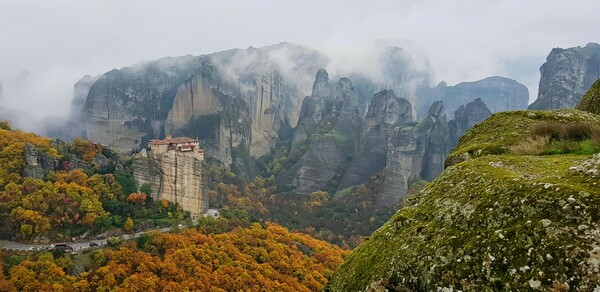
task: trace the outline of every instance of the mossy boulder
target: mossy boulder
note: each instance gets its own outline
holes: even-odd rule
[[[590,112],[596,114],[600,114],[600,79],[594,83],[590,89],[582,98],[582,99],[576,108],[580,110]]]
[[[486,155],[497,154],[508,154],[510,147],[526,139],[529,134],[532,125],[544,122],[567,123],[573,123],[582,122],[600,124],[600,116],[584,111],[573,109],[559,109],[561,110],[537,111],[516,111],[496,113],[481,123],[476,125],[468,131],[459,139],[459,143],[451,152],[448,156],[445,162],[446,167],[450,166],[463,161]]]
[[[355,249],[335,274],[328,288],[333,291],[396,290],[440,291],[445,288],[472,291],[554,289],[569,289],[592,290],[600,281],[600,178],[598,174],[600,155],[563,155],[541,156],[489,155],[461,163],[448,168],[420,194],[409,199],[406,207],[400,210],[365,242]]]

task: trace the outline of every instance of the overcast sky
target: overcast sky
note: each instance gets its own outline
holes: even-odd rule
[[[528,86],[532,101],[536,97],[540,68],[551,48],[583,46],[589,42],[600,42],[600,0],[560,1],[489,1],[485,0],[459,1],[396,0],[360,1],[347,0],[343,1],[306,0],[298,1],[190,1],[110,0],[86,1],[0,0],[0,81],[3,85],[4,104],[37,115],[65,115],[69,109],[73,84],[85,74],[96,75],[112,69],[166,56],[197,55],[233,48],[260,47],[285,41],[312,46],[332,54],[350,52],[380,39],[391,39],[427,54],[437,82],[445,80],[450,86],[462,81],[472,81],[494,75],[510,77]]]

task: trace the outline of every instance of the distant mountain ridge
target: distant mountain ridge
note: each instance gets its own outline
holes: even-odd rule
[[[441,171],[443,159],[452,146],[445,141],[452,136],[443,108],[447,102],[458,108],[480,97],[489,102],[505,103],[509,98],[511,108],[518,108],[527,97],[526,88],[515,81],[506,78],[494,77],[477,82],[461,84],[436,91],[430,87],[433,73],[428,66],[417,65],[428,61],[418,60],[405,49],[385,46],[376,50],[376,64],[364,64],[374,67],[379,74],[371,76],[369,72],[336,72],[337,85],[329,84],[327,72],[314,74],[329,65],[330,60],[320,52],[296,44],[282,43],[262,48],[234,49],[207,55],[165,58],[107,72],[99,77],[86,77],[77,83],[69,125],[83,124],[86,138],[117,149],[124,154],[134,153],[144,148],[150,139],[163,138],[167,134],[198,138],[203,141],[207,157],[217,160],[243,177],[253,177],[257,172],[255,160],[282,146],[294,149],[297,142],[306,141],[314,149],[344,146],[341,154],[335,151],[331,155],[340,155],[330,167],[338,168],[319,178],[320,183],[306,182],[311,186],[300,192],[309,192],[328,184],[348,186],[357,181],[363,181],[386,164],[387,141],[392,136],[414,139],[419,135],[403,131],[400,137],[394,128],[425,118],[434,123],[419,127],[422,135],[440,136],[439,150],[418,155],[433,158],[423,166],[426,171],[417,171],[409,177],[426,177],[430,180]],[[370,154],[369,135],[381,135],[382,157],[357,179],[350,179],[352,171],[344,177],[345,170],[356,153]],[[398,105],[396,101],[379,109],[377,94],[394,97],[385,102],[393,100],[404,101],[402,123],[388,122],[384,116],[387,106]],[[344,137],[345,141],[331,140],[339,145],[311,145],[321,140],[307,139],[312,135],[325,133],[334,138]],[[430,108],[434,101],[431,97],[445,100],[437,107],[442,112],[418,114],[420,107]],[[420,141],[420,150],[429,149],[430,142]],[[420,163],[406,169],[421,169]],[[383,132],[378,132],[379,127],[390,127]],[[394,92],[377,93],[388,89]],[[358,167],[362,164],[351,162]]]

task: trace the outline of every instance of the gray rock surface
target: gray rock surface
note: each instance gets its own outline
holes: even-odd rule
[[[366,182],[370,176],[383,169],[386,165],[387,146],[388,140],[392,135],[395,128],[401,125],[412,122],[412,105],[405,99],[397,97],[392,90],[384,90],[374,95],[365,118],[363,128],[365,132],[361,140],[361,144],[357,152],[344,175],[340,183],[340,190],[350,186]]]
[[[226,166],[242,169],[247,173],[251,172],[250,157],[258,157],[268,153],[279,139],[279,135],[289,135],[290,129],[296,125],[300,109],[301,97],[308,95],[303,91],[309,82],[305,77],[312,74],[327,61],[320,53],[296,45],[284,43],[259,49],[231,50],[196,57],[190,56],[162,59],[108,72],[98,79],[91,88],[86,101],[85,109],[87,138],[118,149],[123,153],[132,153],[145,147],[149,139],[162,138],[168,133],[175,135],[179,133],[194,137],[212,137],[206,147],[208,155],[221,160]],[[236,162],[243,161],[242,165],[230,165]]]
[[[347,166],[358,145],[362,120],[358,98],[351,81],[345,77],[339,80],[331,94],[327,71],[319,70],[316,75],[312,95],[305,98],[293,143],[309,143],[307,150],[298,161],[289,169],[282,172],[277,178],[277,183],[294,187],[297,193],[306,194],[320,190],[335,189],[339,181],[339,176]]]
[[[423,179],[430,181],[439,175],[443,171],[445,158],[454,146],[450,142],[450,132],[442,101],[435,101],[428,110],[428,116],[416,126],[417,136],[417,148],[420,152],[419,154],[422,158],[420,176]]]
[[[458,143],[458,139],[469,129],[478,123],[482,122],[484,120],[488,117],[492,115],[492,112],[488,109],[486,105],[482,100],[478,98],[464,106],[459,107],[454,114],[454,118],[449,123],[450,130],[451,136],[453,143],[452,145],[456,145]]]
[[[43,179],[50,171],[54,171],[58,165],[58,161],[53,157],[46,153],[38,149],[33,145],[29,143],[26,143],[24,151],[25,167],[23,173],[23,177],[29,177],[37,179]]]
[[[529,109],[541,110],[545,109],[574,108],[596,80],[600,78],[600,45],[595,43],[590,43],[583,47],[575,47],[566,49],[554,48],[548,56],[545,63],[541,66],[540,70],[541,76],[539,86],[538,96],[535,102],[530,105]]]
[[[410,180],[418,177],[421,167],[421,158],[417,149],[417,134],[414,127],[408,126],[395,128],[391,136],[387,142],[387,147],[386,160],[384,172],[384,179],[382,187],[377,197],[376,202],[378,205],[389,206],[396,204],[407,194],[408,188],[408,184]]]
[[[452,119],[452,114],[461,106],[463,106],[479,97],[488,107],[492,113],[503,111],[518,110],[523,110],[527,108],[529,97],[528,89],[522,84],[514,80],[503,77],[495,76],[472,82],[462,82],[454,86],[449,86],[444,82],[442,82],[432,89],[429,94],[424,103],[419,104],[419,112],[421,117],[425,115],[430,105],[430,102],[441,100],[444,104],[446,111]]]

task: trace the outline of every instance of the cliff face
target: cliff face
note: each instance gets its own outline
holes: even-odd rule
[[[372,96],[366,113],[361,112],[362,106],[352,82],[347,78],[341,78],[334,89],[330,86],[328,73],[324,70],[319,70],[315,77],[312,95],[305,98],[303,103],[299,121],[294,133],[290,147],[291,151],[300,157],[292,167],[283,170],[277,177],[276,183],[281,186],[292,187],[296,193],[305,194],[320,190],[334,192],[367,182],[371,176],[383,171],[383,184],[376,200],[379,205],[390,205],[398,203],[407,192],[409,180],[420,178],[432,180],[442,172],[446,157],[462,133],[491,114],[484,102],[479,99],[471,102],[457,110],[456,119],[447,121],[442,100],[434,102],[429,109],[427,117],[417,124],[413,122],[413,108],[410,102],[395,95],[392,90],[384,90]]]
[[[163,152],[151,151],[146,151],[145,149],[136,155],[132,166],[134,175],[138,189],[145,184],[151,185],[152,195],[154,200],[167,200],[174,203],[178,203],[184,211],[189,211],[193,217],[200,216],[205,213],[208,208],[208,193],[204,184],[205,183],[203,162],[197,157],[195,153],[172,151]]]
[[[98,79],[91,88],[85,104],[87,138],[118,149],[125,154],[144,148],[149,139],[163,138],[167,133],[208,139],[207,154],[220,160],[226,166],[241,170],[244,175],[253,175],[251,157],[258,157],[269,152],[281,135],[288,135],[298,118],[300,100],[308,83],[304,77],[313,74],[327,60],[319,53],[296,45],[282,44],[259,49],[233,50],[195,57],[189,56],[163,59],[108,72]]]
[[[516,81],[508,78],[495,76],[472,82],[462,82],[454,86],[449,86],[444,82],[442,82],[432,89],[425,100],[431,101],[442,100],[448,113],[452,114],[458,109],[475,99],[480,98],[487,106],[492,113],[503,111],[518,110],[526,109],[529,101],[529,93],[527,87]],[[427,109],[427,103],[423,103],[419,105],[419,112],[423,115]]]
[[[394,129],[399,126],[412,122],[412,105],[405,99],[397,97],[393,91],[389,90],[385,90],[374,95],[366,115],[363,128],[365,133],[362,137],[358,151],[352,160],[341,181],[340,186],[340,190],[350,186],[366,182],[370,176],[378,172],[386,166],[386,159],[388,139],[392,136]]]
[[[541,77],[539,85],[539,92],[536,101],[529,106],[529,109],[539,110],[546,109],[573,108],[578,104],[582,97],[596,80],[600,77],[600,45],[594,43],[590,43],[583,47],[575,47],[566,49],[556,48],[551,51],[547,58],[545,63],[540,68]]]
[[[277,178],[277,183],[281,185],[288,185],[296,188],[296,192],[305,194],[319,190],[336,187],[333,181],[347,165],[357,146],[360,135],[361,117],[357,96],[351,81],[345,77],[338,81],[334,90],[330,91],[328,76],[326,70],[319,70],[316,75],[312,95],[305,98],[302,108],[299,121],[292,142],[292,148],[300,144],[309,144],[305,154],[289,169],[284,171]]]
[[[164,132],[164,124],[168,113],[171,108],[175,94],[179,85],[189,78],[197,65],[190,56],[175,58],[167,58],[118,70],[113,70],[103,75],[92,85],[85,104],[86,130],[87,138],[116,149],[124,153],[129,153],[133,150],[142,149],[149,139],[161,136]]]

